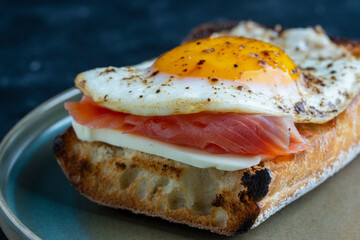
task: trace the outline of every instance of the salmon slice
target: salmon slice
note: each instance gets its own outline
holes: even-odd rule
[[[226,113],[216,113],[204,112],[193,114],[161,116],[142,116],[134,115],[118,112],[99,106],[89,97],[84,96],[80,102],[68,102],[64,105],[75,121],[90,128],[103,128],[118,129],[125,133],[140,134],[155,139],[166,142],[196,148],[203,149],[210,153],[217,154],[232,153],[246,155],[264,155],[273,156],[290,154],[305,150],[308,146],[306,142],[296,128],[291,117],[250,114]]]

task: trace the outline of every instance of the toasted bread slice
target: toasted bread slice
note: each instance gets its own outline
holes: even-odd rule
[[[352,160],[360,152],[360,98],[358,95],[345,111],[332,120],[324,124],[296,124],[300,131],[309,133],[306,137],[312,147],[309,151],[287,156],[280,156],[271,160],[263,161],[258,165],[247,169],[229,172],[210,168],[202,169],[168,159],[129,149],[112,146],[105,143],[95,142],[84,142],[79,140],[71,127],[63,134],[55,138],[53,146],[53,151],[59,163],[70,182],[79,192],[88,198],[100,204],[116,208],[128,209],[134,212],[163,218],[173,222],[182,223],[195,227],[209,230],[220,234],[231,235],[237,232],[245,232],[261,223],[271,215],[283,207],[312,189],[334,174]],[[193,31],[187,41],[208,36],[215,31],[226,30],[233,27],[235,23],[221,23],[202,26]],[[360,43],[343,40],[334,40],[352,50],[355,55],[360,55]]]
[[[210,168],[204,170],[168,159],[129,149],[111,146],[105,143],[95,142],[91,143],[79,141],[71,127],[63,134],[54,139],[53,151],[64,172],[72,185],[83,195],[100,204],[116,208],[128,209],[134,212],[161,217],[170,221],[187,224],[191,226],[210,230],[217,233],[228,235],[233,234],[237,231],[244,232],[256,226],[287,204],[314,188],[347,164],[356,156],[360,149],[360,124],[356,124],[360,119],[360,97],[356,97],[347,110],[331,121],[323,125],[309,124],[302,124],[297,127],[302,131],[308,131],[313,134],[307,138],[312,146],[312,150],[292,155],[278,157],[272,160],[264,161],[258,165],[244,170],[228,172]]]

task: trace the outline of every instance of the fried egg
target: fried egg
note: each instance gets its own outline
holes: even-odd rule
[[[215,34],[209,38],[186,43],[171,50],[156,59],[133,66],[98,68],[79,74],[76,79],[76,86],[85,94],[91,97],[97,104],[116,111],[145,116],[155,116],[196,113],[205,111],[212,112],[229,112],[286,116],[291,116],[295,122],[304,122],[323,123],[333,118],[343,111],[360,90],[360,62],[356,59],[344,48],[333,43],[321,29],[307,28],[290,29],[283,31],[265,28],[251,22],[242,22],[232,30]]]

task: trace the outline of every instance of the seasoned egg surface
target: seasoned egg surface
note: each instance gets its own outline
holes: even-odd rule
[[[344,110],[360,89],[360,62],[343,48],[336,45],[319,29],[308,28],[302,29],[289,29],[281,32],[264,28],[252,22],[243,22],[230,31],[216,34],[212,37],[184,44],[171,50],[154,60],[145,62],[138,65],[118,68],[114,67],[98,68],[79,74],[76,79],[76,86],[100,105],[118,111],[138,115],[150,116],[195,113],[204,111],[250,113],[292,116],[295,122],[309,122],[320,123],[328,121]]]

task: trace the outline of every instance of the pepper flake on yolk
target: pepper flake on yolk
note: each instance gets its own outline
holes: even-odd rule
[[[191,77],[206,78],[215,83],[218,79],[265,84],[270,84],[285,85],[295,82],[299,77],[299,72],[297,66],[285,52],[279,48],[273,45],[263,41],[241,37],[220,37],[216,38],[210,38],[197,40],[177,47],[167,52],[157,59],[153,66],[157,71],[184,77]]]

